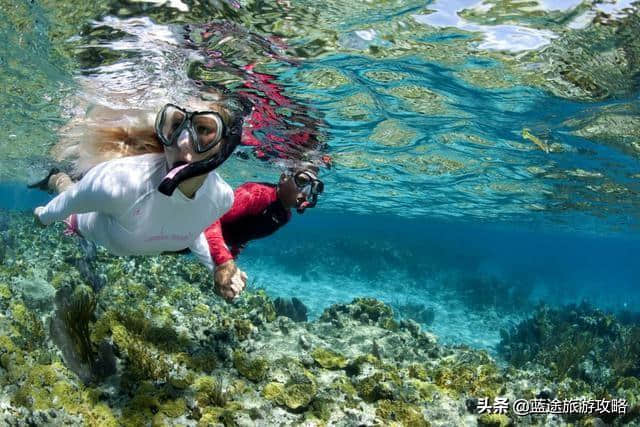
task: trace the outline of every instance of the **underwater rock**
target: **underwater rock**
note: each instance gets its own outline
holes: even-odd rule
[[[344,325],[346,319],[352,319],[365,324],[371,324],[379,326],[385,329],[397,330],[398,326],[397,322],[393,319],[393,310],[382,302],[372,298],[356,298],[349,304],[335,304],[325,309],[320,318],[321,321],[338,323]]]
[[[300,345],[303,349],[307,350],[311,348],[311,342],[310,344],[309,339],[306,335],[302,334],[303,335],[300,335],[298,340]]]
[[[307,313],[308,309],[298,298],[294,297],[290,298],[286,298],[278,297],[273,302],[276,312],[278,316],[284,316],[288,317],[297,322],[307,322]]]
[[[35,277],[31,278],[20,276],[13,279],[13,289],[20,292],[25,303],[29,307],[38,310],[46,311],[50,310],[54,296],[56,291],[54,287],[42,277],[36,275]]]
[[[434,335],[421,331],[418,323],[409,319],[395,320],[391,308],[378,300],[362,298],[326,309],[321,320],[297,323],[287,317],[277,317],[273,302],[263,291],[247,290],[238,303],[227,305],[199,282],[208,272],[190,260],[164,257],[129,260],[122,257],[100,258],[111,283],[100,292],[100,306],[93,311],[94,296],[89,286],[78,285],[75,293],[61,281],[56,309],[50,320],[51,335],[69,369],[62,365],[46,336],[39,340],[39,316],[28,310],[6,276],[7,268],[0,269],[0,304],[5,312],[0,318],[0,336],[0,395],[0,425],[6,420],[11,425],[87,425],[113,426],[120,425],[408,425],[502,425],[510,421],[477,415],[478,398],[496,396],[553,399],[608,396],[626,398],[630,409],[625,417],[602,419],[616,426],[632,420],[639,412],[640,327],[633,316],[626,316],[624,325],[608,314],[585,306],[571,306],[553,310],[541,308],[533,320],[501,335],[512,355],[535,356],[533,362],[523,356],[525,370],[508,363],[505,370],[483,351],[438,344]],[[77,249],[73,239],[56,239],[57,248],[44,247],[38,256],[25,255],[21,269],[30,272],[55,250],[68,254]],[[581,349],[584,332],[597,340],[597,345],[572,368],[561,367],[570,350]],[[105,377],[113,368],[115,350],[123,371],[103,382],[83,383],[68,358],[70,348],[85,377]],[[77,300],[81,321],[73,333],[63,319],[62,307]],[[552,425],[591,425],[593,418],[572,419],[554,416]],[[91,370],[79,354],[84,344],[95,354]],[[53,268],[68,267],[63,257],[50,256]],[[523,423],[544,425],[548,419],[522,418]],[[88,342],[74,340],[71,334],[84,335],[91,334]],[[60,344],[60,330],[66,341]],[[33,232],[29,222],[26,231]]]

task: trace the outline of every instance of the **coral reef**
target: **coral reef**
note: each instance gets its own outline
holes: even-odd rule
[[[485,352],[465,347],[444,346],[412,319],[395,319],[392,307],[372,298],[355,298],[351,303],[331,305],[316,321],[304,322],[277,315],[276,305],[263,290],[248,290],[235,304],[227,304],[213,293],[207,271],[190,259],[171,256],[139,258],[112,257],[98,249],[94,266],[106,279],[106,285],[95,293],[75,267],[64,258],[85,256],[74,240],[52,237],[61,230],[40,230],[37,238],[25,219],[18,217],[10,232],[19,234],[18,246],[37,239],[47,241],[38,255],[7,259],[0,267],[0,313],[10,314],[0,317],[0,396],[0,420],[15,424],[18,419],[34,425],[171,425],[200,426],[233,425],[366,425],[428,426],[469,425],[504,426],[522,424],[561,425],[604,421],[615,424],[636,423],[639,412],[639,328],[630,315],[624,325],[613,316],[583,305],[557,310],[540,307],[534,316],[510,331],[504,331],[500,350],[509,363],[502,365]],[[627,415],[607,418],[531,415],[515,419],[511,414],[479,414],[479,398],[543,398],[625,398],[629,404]],[[25,280],[40,276],[57,289],[56,305],[51,313],[27,306],[14,278]]]
[[[546,306],[539,306],[532,317],[523,321],[510,331],[505,330],[501,331],[502,339],[499,346],[500,353],[512,364],[517,367],[524,367],[545,373],[551,381],[551,392],[559,398],[567,398],[578,395],[589,395],[599,398],[606,396],[624,396],[630,408],[626,419],[634,418],[633,413],[640,409],[638,395],[640,388],[637,379],[640,374],[640,324],[624,325],[619,322],[613,314],[606,313],[586,303],[553,309]]]

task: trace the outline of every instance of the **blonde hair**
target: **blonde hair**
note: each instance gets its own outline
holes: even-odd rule
[[[94,106],[86,113],[86,117],[80,118],[73,118],[60,132],[60,141],[52,148],[52,155],[59,161],[70,161],[73,169],[73,174],[78,176],[82,175],[97,164],[113,159],[151,153],[160,153],[164,152],[164,147],[157,137],[154,128],[156,112],[132,109],[117,110],[102,106]],[[197,110],[204,109],[219,112],[226,126],[230,126],[239,112],[232,96],[212,95],[208,93],[206,99],[198,100],[192,100],[189,105],[195,105]]]

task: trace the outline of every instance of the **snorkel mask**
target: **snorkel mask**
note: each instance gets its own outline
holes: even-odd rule
[[[222,144],[218,152],[209,158],[195,162],[177,165],[169,165],[170,169],[157,190],[170,197],[181,182],[190,178],[206,174],[212,171],[222,164],[233,152],[240,142],[242,130],[243,115],[235,119],[230,128],[226,126],[219,113],[212,111],[206,111],[190,112],[173,104],[166,104],[156,117],[155,128],[156,135],[164,146],[170,146],[176,144],[181,132],[186,131],[189,135],[194,151],[198,153],[204,153]]]
[[[304,170],[294,173],[293,178],[294,182],[298,189],[306,196],[306,200],[301,203],[296,209],[299,214],[304,213],[305,209],[315,207],[317,202],[318,195],[324,191],[324,183],[318,179],[316,174],[312,171],[308,170]]]

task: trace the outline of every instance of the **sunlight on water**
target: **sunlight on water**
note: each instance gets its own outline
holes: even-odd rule
[[[640,238],[640,1],[625,0],[324,0],[82,0],[0,0],[0,259],[0,424],[14,425],[410,425],[637,425],[640,414],[640,293],[638,289]],[[283,169],[313,164],[326,185],[317,205],[274,234],[249,244],[235,261],[248,276],[247,290],[229,303],[216,295],[217,275],[198,264],[193,253],[117,257],[73,232],[73,219],[41,227],[31,212],[54,196],[24,185],[41,179],[52,166],[69,167],[54,160],[54,145],[61,140],[87,137],[81,125],[91,115],[121,126],[134,126],[139,118],[152,120],[163,104],[204,105],[220,87],[234,91],[252,105],[236,152],[216,171],[234,188],[248,181],[277,182]],[[619,399],[630,407],[627,413],[479,414],[479,406],[497,397],[584,404]]]
[[[168,100],[183,102],[198,93],[191,78],[237,85],[250,76],[249,66],[271,76],[295,109],[311,107],[327,120],[316,132],[327,132],[311,158],[329,155],[335,167],[325,173],[332,192],[326,193],[327,206],[338,205],[351,212],[368,212],[373,205],[385,212],[408,216],[425,215],[509,219],[515,215],[568,223],[573,211],[597,214],[605,205],[610,215],[603,229],[637,224],[638,179],[632,177],[638,151],[632,137],[629,142],[616,136],[637,132],[637,121],[603,105],[578,104],[553,97],[536,88],[537,76],[546,74],[552,79],[540,82],[573,97],[573,87],[586,95],[601,93],[589,83],[588,70],[575,69],[576,76],[534,62],[527,52],[555,55],[556,44],[572,42],[557,23],[540,15],[543,11],[564,17],[569,28],[588,28],[599,13],[605,12],[615,25],[637,25],[627,2],[586,7],[573,1],[558,3],[543,2],[528,8],[479,1],[435,2],[425,6],[387,3],[371,16],[362,4],[350,9],[329,2],[327,9],[318,9],[308,3],[274,4],[268,33],[250,33],[264,21],[251,18],[265,13],[256,3],[208,5],[213,17],[227,16],[235,26],[227,24],[211,31],[195,25],[189,31],[174,23],[176,14],[194,17],[202,12],[179,2],[156,4],[148,15],[128,10],[97,17],[84,23],[84,33],[72,37],[81,72],[74,81],[78,90],[59,99],[61,92],[50,89],[52,102],[66,108],[54,114],[43,137],[30,144],[3,144],[5,158],[30,158],[37,168],[47,163],[45,149],[54,142],[56,129],[70,116],[80,116],[93,103],[119,108],[131,107],[155,110]],[[14,120],[7,121],[5,141],[31,139]],[[314,28],[336,36],[334,44],[330,37],[313,52]],[[35,172],[29,167],[11,168],[14,179],[31,179]],[[291,136],[290,131],[272,126],[253,133],[258,141],[268,132]],[[311,23],[306,33],[299,27],[287,27],[289,18]],[[255,169],[256,160],[239,161],[239,169]],[[267,85],[252,83],[268,100]],[[447,38],[434,37],[440,28]],[[185,37],[193,39],[194,45],[184,44]],[[512,20],[502,18],[509,11]]]

